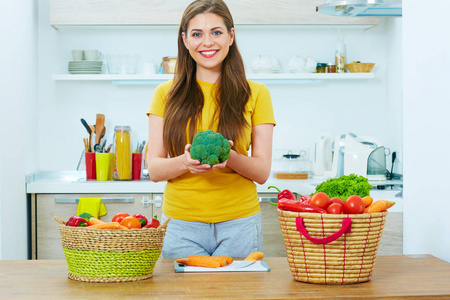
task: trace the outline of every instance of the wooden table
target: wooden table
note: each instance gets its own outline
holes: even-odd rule
[[[67,268],[64,260],[0,261],[0,299],[135,299],[142,299],[146,297],[170,299],[185,298],[223,298],[286,299],[290,298],[301,299],[334,299],[338,298],[347,299],[353,298],[370,299],[387,298],[391,299],[413,297],[435,299],[450,299],[450,264],[446,262],[429,255],[419,256],[378,256],[371,282],[347,285],[322,285],[297,282],[292,277],[285,257],[269,257],[264,259],[271,268],[271,272],[186,273],[174,273],[173,259],[158,259],[152,278],[143,281],[119,283],[85,283],[67,279]]]

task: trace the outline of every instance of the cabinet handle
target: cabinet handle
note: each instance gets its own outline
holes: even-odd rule
[[[259,202],[270,202],[277,203],[278,199],[277,201],[277,197],[258,197]]]
[[[134,197],[111,197],[109,198],[101,198],[101,202],[106,203],[133,203],[134,201]],[[64,204],[77,203],[79,202],[79,198],[55,198],[55,203]]]

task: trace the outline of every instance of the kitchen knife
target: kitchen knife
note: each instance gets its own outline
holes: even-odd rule
[[[239,263],[235,266],[235,269],[243,268],[253,264],[254,263],[259,259],[263,258],[264,256],[265,255],[261,252],[254,252],[250,254],[241,262]]]

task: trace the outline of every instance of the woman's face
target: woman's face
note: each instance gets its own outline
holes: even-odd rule
[[[229,51],[229,47],[232,45],[234,36],[234,27],[228,33],[223,18],[213,13],[202,13],[197,15],[188,22],[187,34],[182,33],[183,41],[191,56],[197,62],[197,77],[203,74],[220,73],[222,64]]]

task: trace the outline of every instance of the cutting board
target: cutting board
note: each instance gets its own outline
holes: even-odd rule
[[[249,266],[243,268],[235,269],[235,265],[243,261],[241,260],[237,260],[229,265],[223,267],[215,268],[199,267],[189,266],[182,264],[178,263],[174,260],[174,268],[176,273],[180,273],[211,272],[265,272],[270,271],[270,268],[266,262],[262,261],[257,261],[253,264]]]

